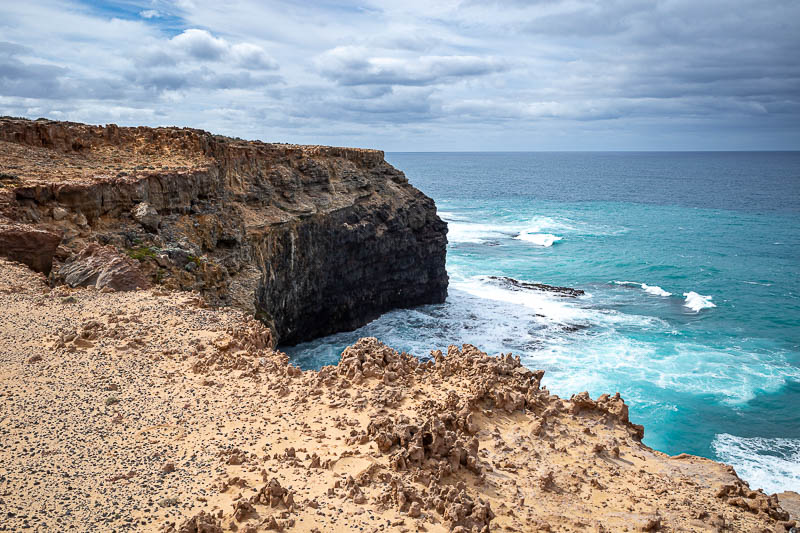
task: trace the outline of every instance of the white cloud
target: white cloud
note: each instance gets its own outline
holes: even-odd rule
[[[372,51],[364,47],[342,46],[325,52],[317,58],[316,64],[323,75],[343,85],[428,85],[453,81],[463,78],[481,76],[507,70],[505,62],[495,58],[458,55],[450,55],[399,57],[373,56]]]
[[[6,4],[0,22],[0,64],[0,114],[46,115],[77,120],[108,120],[203,127],[220,133],[282,141],[367,145],[391,149],[770,148],[796,148],[800,143],[800,35],[788,21],[800,19],[800,4],[793,0],[772,0],[767,10],[759,0],[602,0],[344,0],[334,3],[246,0],[124,0],[129,9],[115,17],[74,0],[33,0]]]

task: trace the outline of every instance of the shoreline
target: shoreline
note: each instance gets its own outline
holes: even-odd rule
[[[434,354],[435,362],[422,363],[368,338],[345,351],[338,366],[303,372],[289,364],[285,355],[271,349],[269,330],[234,309],[208,309],[197,295],[153,289],[122,292],[47,287],[40,276],[5,260],[0,261],[0,299],[13,318],[0,328],[5,351],[0,362],[2,401],[10,407],[0,425],[11,446],[2,452],[2,489],[9,527],[96,527],[151,531],[190,531],[200,523],[209,531],[346,530],[353,526],[370,531],[476,531],[509,528],[544,531],[670,530],[679,526],[703,530],[789,527],[776,498],[749,489],[728,466],[693,456],[670,457],[640,444],[641,429],[628,421],[626,404],[616,396],[557,398],[540,386],[543,373],[524,369],[514,357],[491,358],[469,345]]]

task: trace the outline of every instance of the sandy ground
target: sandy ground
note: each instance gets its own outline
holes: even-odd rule
[[[436,362],[423,363],[366,338],[344,352],[339,366],[303,372],[289,365],[284,354],[272,351],[270,332],[238,311],[206,309],[197,295],[149,290],[122,293],[47,287],[42,278],[17,264],[0,262],[0,531],[268,531],[785,531],[792,525],[775,498],[748,489],[730,467],[692,456],[669,457],[640,444],[640,428],[628,422],[626,405],[616,397],[558,399],[541,386],[542,375],[523,368],[512,356],[490,357],[467,345],[435,356]]]

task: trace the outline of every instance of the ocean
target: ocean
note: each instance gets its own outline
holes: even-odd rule
[[[593,396],[619,391],[630,406],[632,421],[645,425],[645,444],[669,454],[686,452],[730,463],[751,486],[771,492],[800,489],[800,152],[540,152],[531,153],[389,153],[386,160],[405,171],[411,183],[436,200],[439,215],[449,223],[447,267],[451,282],[446,303],[390,312],[354,332],[342,333],[284,349],[296,364],[308,369],[338,362],[340,352],[360,337],[374,336],[393,347],[423,357],[450,344],[470,343],[491,354],[513,352],[531,369],[545,369],[544,385],[563,398],[585,390]],[[585,295],[575,298],[522,288],[490,276],[583,289]]]

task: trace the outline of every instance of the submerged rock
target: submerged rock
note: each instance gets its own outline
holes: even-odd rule
[[[554,286],[538,283],[523,282],[510,277],[500,276],[489,276],[488,279],[499,282],[508,287],[515,290],[532,290],[553,293],[559,296],[568,297],[577,297],[585,294],[584,290],[558,286]]]

